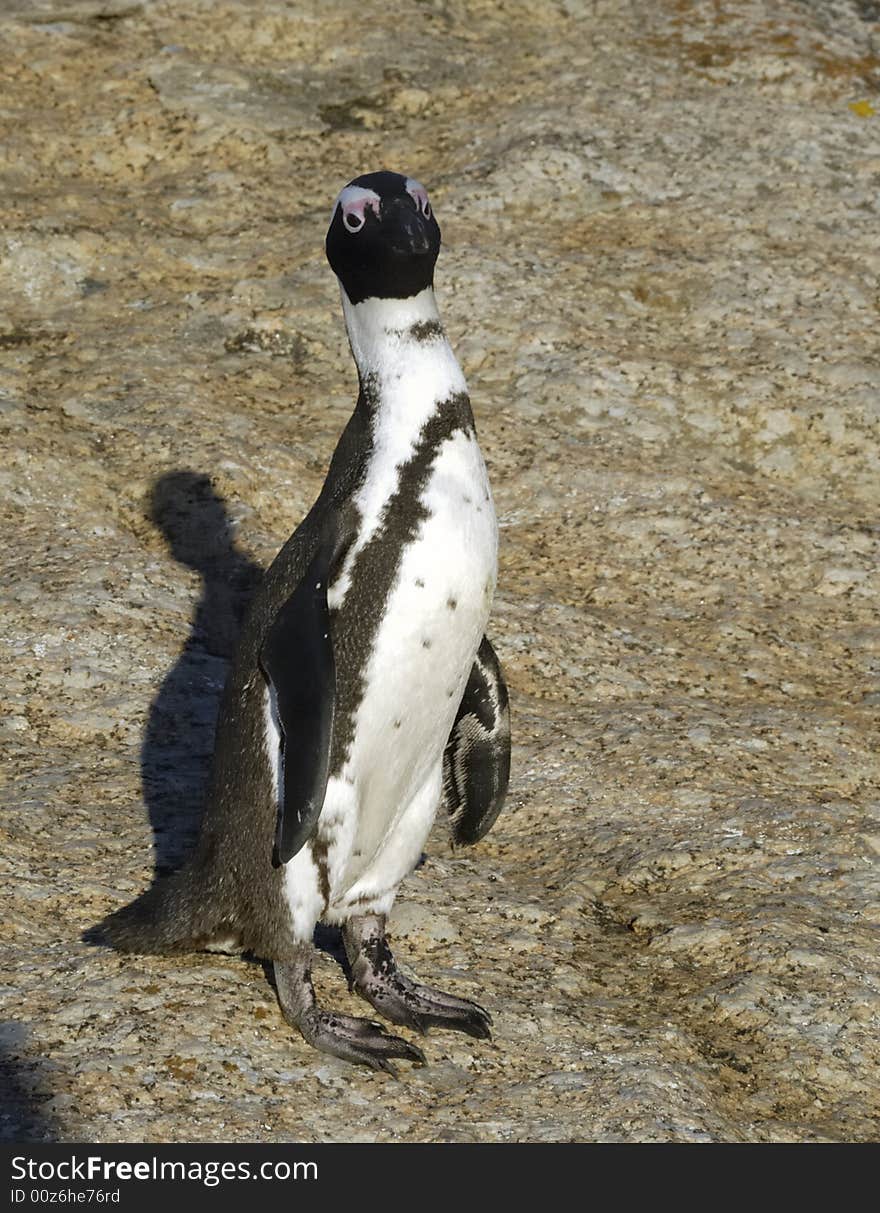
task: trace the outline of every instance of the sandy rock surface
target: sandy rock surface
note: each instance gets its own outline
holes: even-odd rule
[[[0,280],[3,794],[0,1055],[6,1091],[0,1136],[101,1141],[730,1141],[876,1140],[880,1107],[878,464],[878,184],[880,180],[880,8],[866,0],[520,2],[254,3],[232,0],[6,0],[0,6]],[[445,235],[437,282],[447,328],[469,380],[503,533],[492,635],[510,680],[516,745],[509,807],[483,844],[454,854],[439,821],[425,863],[404,886],[392,926],[398,953],[420,977],[482,1001],[496,1018],[492,1044],[434,1031],[424,1044],[430,1064],[394,1082],[314,1053],[283,1023],[261,966],[244,958],[124,958],[82,942],[82,932],[176,861],[192,836],[236,614],[253,580],[312,503],[354,398],[355,376],[322,243],[332,197],[352,175],[387,165],[427,183]],[[315,970],[323,1002],[357,1012],[331,949]]]

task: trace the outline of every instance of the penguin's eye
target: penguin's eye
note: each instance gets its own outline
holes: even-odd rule
[[[431,218],[431,207],[426,197],[423,202],[422,209],[423,215],[427,218]]]
[[[363,227],[365,222],[365,218],[363,214],[356,211],[343,212],[343,223],[346,229],[351,233],[358,233]]]

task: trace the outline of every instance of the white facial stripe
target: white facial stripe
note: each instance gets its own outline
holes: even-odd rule
[[[371,190],[352,185],[345,188],[341,191],[334,206],[331,221],[335,214],[337,207],[341,207],[345,226],[350,230],[357,230],[362,227],[365,220],[365,208],[370,207],[378,218],[380,214],[380,199],[378,194]]]
[[[413,179],[407,178],[405,188],[410,195],[415,200],[420,212],[426,216],[430,214],[430,207],[427,192],[421,184]]]

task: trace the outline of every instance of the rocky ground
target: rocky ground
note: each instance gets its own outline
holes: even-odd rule
[[[880,631],[878,624],[878,185],[880,181],[880,6],[865,0],[595,0],[389,0],[381,6],[232,0],[3,0],[0,158],[0,425],[2,432],[4,817],[0,1050],[7,1090],[0,1137],[106,1141],[796,1141],[877,1139],[880,1107],[880,956],[878,950]],[[437,282],[448,330],[468,376],[503,533],[492,635],[510,678],[516,744],[509,807],[483,844],[453,854],[439,822],[425,864],[405,885],[393,924],[398,950],[421,976],[484,1001],[497,1021],[492,1044],[434,1032],[425,1041],[430,1065],[392,1080],[317,1055],[283,1024],[261,966],[244,958],[124,958],[84,943],[81,934],[175,860],[193,828],[238,603],[316,495],[356,385],[322,241],[333,196],[352,175],[382,166],[402,169],[428,185],[445,235]],[[331,951],[316,971],[323,1001],[356,1010]]]

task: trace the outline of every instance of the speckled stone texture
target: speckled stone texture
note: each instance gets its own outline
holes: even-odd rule
[[[0,1052],[6,1093],[0,1137],[100,1141],[796,1141],[877,1139],[880,1106],[878,464],[878,185],[880,181],[880,7],[867,2],[388,1],[380,6],[233,0],[8,0],[1,4],[0,373],[4,755]],[[355,376],[322,243],[332,197],[352,175],[382,166],[404,170],[429,186],[445,236],[437,283],[448,330],[468,376],[503,533],[492,634],[510,682],[516,746],[509,807],[483,844],[454,854],[439,822],[425,863],[405,885],[392,925],[397,953],[425,980],[484,1002],[496,1018],[492,1044],[435,1031],[424,1042],[430,1065],[393,1081],[313,1053],[283,1022],[261,966],[243,958],[125,958],[83,943],[83,932],[178,859],[195,829],[220,686],[246,591],[312,502],[354,398]],[[332,947],[316,967],[323,1002],[357,1013]]]

